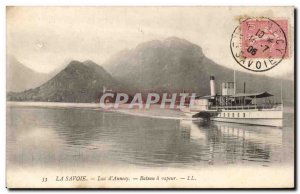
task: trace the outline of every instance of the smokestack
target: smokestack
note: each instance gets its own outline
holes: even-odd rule
[[[216,96],[215,84],[215,80],[214,76],[210,76],[210,86],[211,96]]]
[[[244,82],[244,95],[246,92],[246,82]]]

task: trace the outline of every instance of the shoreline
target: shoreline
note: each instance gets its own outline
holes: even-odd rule
[[[154,104],[148,109],[144,108],[143,109],[135,108],[128,108],[129,104],[120,104],[119,108],[110,108],[106,109],[100,107],[99,103],[82,103],[48,102],[23,102],[7,101],[6,104],[7,108],[10,107],[34,107],[57,108],[91,108],[95,110],[100,110],[104,112],[113,112],[134,116],[153,118],[162,119],[188,120],[200,120],[196,118],[190,118],[186,116],[183,112],[178,109],[172,109],[167,106],[164,108],[160,108],[160,105]]]
[[[153,118],[162,119],[188,120],[202,120],[198,118],[191,118],[185,115],[180,109],[176,108],[168,108],[168,105],[164,106],[166,107],[161,109],[159,104],[153,104],[148,108],[141,108],[143,109],[135,108],[128,108],[129,104],[120,104],[118,108],[101,108],[99,103],[79,103],[57,102],[24,102],[10,101],[6,101],[6,108],[13,107],[33,107],[56,108],[90,108],[94,110],[99,110],[105,112],[114,112],[134,116]],[[294,114],[294,107],[288,106],[284,108],[284,113],[290,113]],[[112,104],[114,103],[109,103]]]

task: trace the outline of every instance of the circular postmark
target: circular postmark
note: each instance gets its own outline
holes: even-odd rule
[[[267,18],[249,18],[242,21],[235,29],[231,37],[230,46],[232,54],[237,63],[241,65],[242,67],[251,71],[257,72],[261,72],[269,70],[273,68],[279,64],[287,55],[287,40],[286,36],[287,30],[287,20],[281,20],[275,21],[271,19]]]

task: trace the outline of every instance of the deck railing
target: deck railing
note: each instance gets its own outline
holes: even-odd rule
[[[282,110],[282,104],[280,103],[271,103],[273,104],[267,103],[269,104],[260,104],[242,105],[233,105],[221,106],[215,105],[207,106],[208,110],[216,110],[220,109],[231,110],[246,110],[251,109],[266,110],[270,109],[275,110]]]

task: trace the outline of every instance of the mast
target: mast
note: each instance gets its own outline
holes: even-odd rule
[[[234,68],[234,96],[236,93],[236,73]]]
[[[281,81],[281,100],[280,107],[283,115],[283,98],[282,85],[282,79]]]
[[[282,79],[281,81],[281,103],[283,106],[283,99],[282,86]]]

